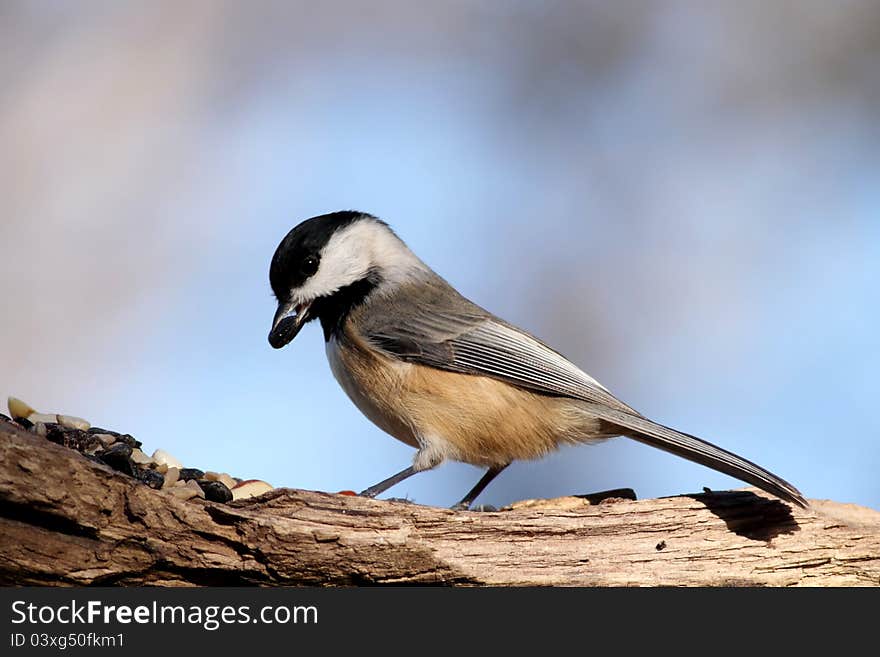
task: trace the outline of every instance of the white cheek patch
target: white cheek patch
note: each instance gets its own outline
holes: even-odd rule
[[[306,303],[320,297],[331,295],[340,289],[367,277],[371,270],[378,270],[383,279],[389,282],[400,282],[411,276],[428,268],[384,225],[369,219],[362,219],[334,234],[321,251],[318,271],[298,289],[292,291],[292,298],[297,303]]]
[[[318,271],[305,282],[295,293],[301,302],[306,302],[319,297],[330,295],[341,288],[365,277],[368,273],[370,264],[368,255],[362,246],[351,239],[349,229],[332,236],[321,252]]]

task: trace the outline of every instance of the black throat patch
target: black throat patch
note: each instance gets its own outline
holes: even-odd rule
[[[351,311],[363,303],[380,282],[380,277],[376,274],[372,273],[367,277],[340,289],[332,295],[316,299],[308,313],[319,318],[323,330],[325,341],[329,341],[332,336],[341,330],[344,323]]]

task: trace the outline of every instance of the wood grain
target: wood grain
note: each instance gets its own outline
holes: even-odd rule
[[[165,492],[153,490],[79,454],[3,423],[0,427],[0,585],[359,585],[363,584],[665,586],[880,586],[880,512],[847,504],[813,501],[811,510],[795,509],[754,489],[592,505],[577,497],[523,503],[510,510],[487,513],[468,512],[291,489],[278,489],[258,498],[226,505],[202,501],[182,501]]]

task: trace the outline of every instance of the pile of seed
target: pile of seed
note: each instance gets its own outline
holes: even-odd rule
[[[242,480],[229,475],[187,467],[163,449],[156,449],[150,457],[142,449],[142,443],[130,435],[92,426],[88,421],[69,415],[40,413],[19,399],[11,397],[7,401],[11,418],[0,413],[0,421],[11,422],[53,442],[75,450],[89,458],[107,465],[118,471],[134,478],[153,489],[162,490],[182,499],[199,498],[221,503],[253,497],[272,490],[272,486],[261,480]]]

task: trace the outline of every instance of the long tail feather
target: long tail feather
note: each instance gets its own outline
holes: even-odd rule
[[[760,466],[737,455],[691,435],[683,433],[639,416],[597,405],[597,415],[621,428],[623,435],[724,473],[753,485],[782,499],[808,509],[808,502],[794,486]]]

